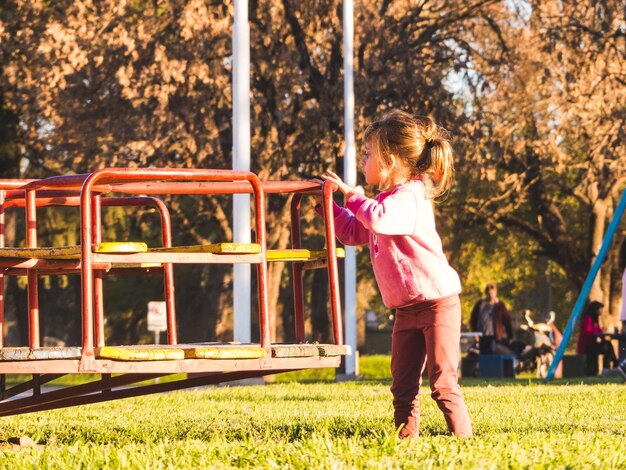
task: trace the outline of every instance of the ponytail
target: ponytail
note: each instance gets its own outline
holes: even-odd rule
[[[432,196],[436,198],[446,193],[452,186],[454,179],[454,166],[453,161],[454,157],[454,153],[449,141],[440,137],[426,141],[420,161],[425,160],[428,164],[422,173],[428,174],[433,181],[434,185],[432,192]]]

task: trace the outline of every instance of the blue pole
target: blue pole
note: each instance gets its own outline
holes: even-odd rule
[[[571,338],[574,327],[578,321],[581,313],[594,281],[605,259],[613,237],[618,227],[626,207],[626,191],[624,191],[612,219],[606,232],[598,254],[594,261],[586,279],[563,334],[562,340],[556,352],[547,374],[546,381],[552,380],[556,369],[562,358],[565,350]]]

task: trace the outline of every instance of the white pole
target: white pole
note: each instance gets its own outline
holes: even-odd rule
[[[235,7],[233,33],[233,158],[232,168],[236,170],[250,170],[250,54],[248,12],[248,0],[235,0]],[[251,342],[251,314],[250,310],[251,288],[251,270],[249,264],[234,264],[234,340],[246,343]],[[235,243],[250,243],[250,196],[246,194],[233,195],[233,235]]]
[[[349,186],[356,186],[357,182],[356,161],[356,151],[354,127],[354,111],[355,107],[353,75],[353,43],[354,31],[353,0],[343,0],[343,35],[344,55],[343,59],[344,71],[344,125],[345,129],[344,180]],[[345,247],[346,254],[345,259],[345,343],[351,347],[353,354],[345,357],[344,375],[348,376],[357,374],[357,355],[356,351],[357,341],[356,286],[356,251],[354,247]]]

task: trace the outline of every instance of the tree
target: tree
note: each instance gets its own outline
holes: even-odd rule
[[[496,4],[484,20],[476,23],[467,42],[473,66],[464,73],[474,97],[468,107],[470,118],[466,127],[468,136],[475,142],[462,170],[465,188],[474,188],[464,207],[470,221],[487,224],[492,231],[505,235],[509,231],[527,234],[535,243],[534,255],[548,258],[563,269],[574,286],[579,290],[597,252],[606,226],[626,178],[624,127],[626,116],[626,67],[620,2],[550,2],[513,2]],[[609,303],[610,269],[604,269],[590,296]]]
[[[15,140],[21,144],[19,157],[28,161],[27,175],[37,177],[60,173],[89,171],[104,166],[133,166],[230,167],[232,143],[230,97],[232,2],[216,0],[158,1],[129,0],[121,1],[65,0],[54,2],[14,0],[6,2],[0,33],[0,55],[4,66],[1,82],[8,108],[19,118]],[[343,110],[341,1],[250,0],[249,7],[252,67],[252,169],[263,179],[308,179],[331,167],[341,167]],[[356,63],[357,123],[361,128],[386,109],[398,107],[433,116],[450,129],[457,129],[465,119],[449,86],[452,71],[464,69],[470,56],[464,46],[473,27],[497,2],[493,0],[476,0],[461,4],[449,0],[379,2],[364,0],[356,5]],[[186,300],[180,307],[181,327],[192,340],[229,337],[232,271],[222,265],[179,271],[178,295]],[[229,216],[232,210],[230,198],[215,197],[202,199],[168,198],[175,219],[175,242],[181,244],[205,243],[232,239]],[[270,248],[284,248],[289,242],[287,205],[277,197],[269,200],[268,241]],[[277,339],[283,336],[277,299],[289,289],[282,264],[275,263],[270,271],[272,317]],[[119,306],[119,316],[124,320],[128,307]],[[442,215],[451,218],[454,214],[441,206]],[[142,234],[137,222],[134,234]],[[132,308],[136,316],[142,306]],[[128,331],[120,325],[120,336]]]

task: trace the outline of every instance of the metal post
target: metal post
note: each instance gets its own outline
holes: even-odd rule
[[[4,347],[4,317],[5,295],[5,285],[4,274],[0,274],[0,348]],[[5,209],[4,211],[5,194],[5,190],[0,190],[0,247],[5,247]],[[4,382],[5,374],[0,374],[0,392],[4,391]]]
[[[564,331],[562,340],[556,352],[547,374],[546,381],[551,381],[554,377],[555,372],[564,354],[565,349],[570,341],[574,327],[578,321],[596,277],[605,259],[613,237],[618,227],[626,208],[626,189],[622,195],[612,219],[606,232],[599,251],[588,274]]]
[[[250,171],[250,79],[249,75],[250,63],[249,29],[248,18],[248,0],[235,0],[235,7],[233,33],[233,159],[232,169]],[[234,264],[234,340],[246,343],[251,342],[251,317],[250,310],[251,288],[251,266],[247,264]],[[233,196],[233,235],[235,243],[250,243],[250,196],[246,194],[238,194]]]
[[[28,313],[29,327],[29,346],[32,348],[40,348],[40,331],[38,293],[38,275],[36,269],[27,269],[27,276]],[[30,190],[26,192],[26,243],[29,248],[37,247],[36,212],[36,191]]]
[[[351,186],[356,186],[357,181],[356,162],[356,150],[354,128],[354,113],[355,107],[353,69],[353,49],[354,31],[353,0],[343,0],[343,37],[344,55],[343,59],[344,71],[344,136],[345,140],[344,159],[344,181]],[[341,372],[347,376],[353,376],[358,373],[356,357],[357,335],[356,292],[356,247],[345,247],[346,254],[345,261],[345,343],[351,347],[353,354],[345,357]]]

